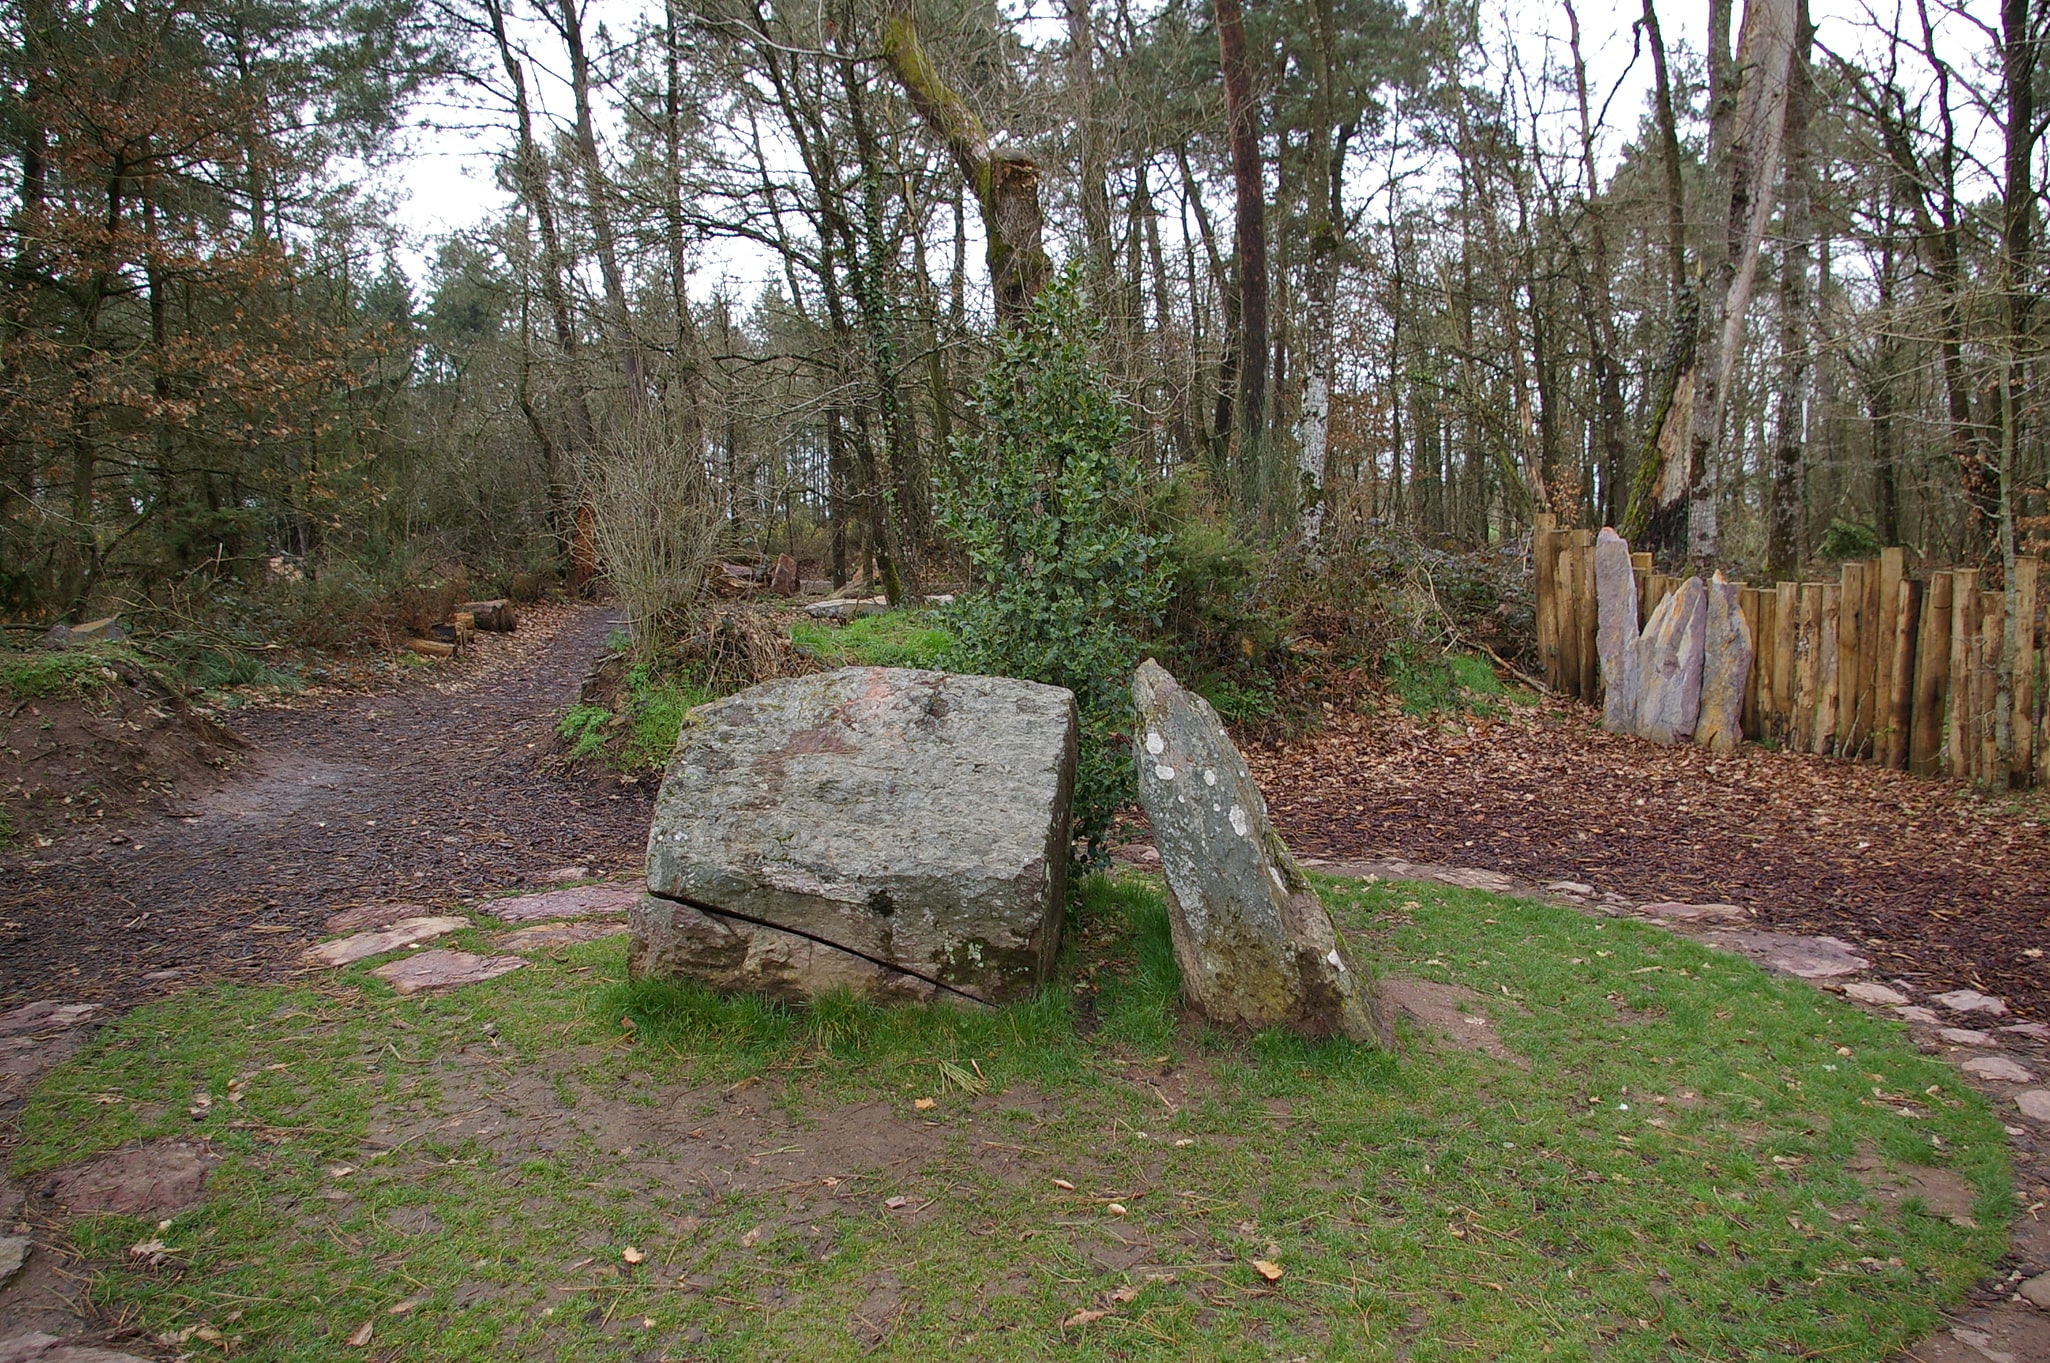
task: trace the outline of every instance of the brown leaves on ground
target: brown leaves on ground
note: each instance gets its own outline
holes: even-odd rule
[[[1331,713],[1326,731],[1284,746],[1249,747],[1246,754],[1279,830],[1298,854],[1329,857],[1389,856],[1501,871],[1532,881],[1570,879],[1631,898],[1730,902],[1754,909],[1760,925],[1842,937],[1872,959],[1879,970],[1928,990],[1967,986],[2003,996],[2024,1012],[2050,1018],[2050,975],[2037,952],[2050,945],[2050,845],[2043,794],[1989,796],[1968,786],[1832,759],[1745,747],[1725,754],[1607,734],[1590,706],[1550,703],[1487,720]]]

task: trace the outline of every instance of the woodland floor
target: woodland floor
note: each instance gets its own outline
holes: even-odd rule
[[[1546,704],[1458,722],[1393,713],[1329,715],[1322,733],[1286,746],[1247,752],[1279,830],[1297,853],[1335,859],[1390,856],[1497,871],[1532,881],[1571,880],[1632,899],[1731,903],[1752,910],[1758,927],[1839,937],[1920,993],[1966,986],[2002,997],[2024,1016],[2050,1021],[2050,803],[2036,791],[1998,797],[1955,783],[1750,745],[1727,755],[1607,734],[1589,706]]]
[[[228,718],[249,748],[232,771],[38,847],[0,854],[0,1007],[38,998],[131,1001],[202,979],[259,977],[289,965],[335,911],[378,898],[443,904],[536,882],[568,865],[602,876],[638,863],[654,788],[562,768],[552,726],[618,621],[602,606],[538,608],[515,636],[481,636],[473,654],[375,691],[310,694]],[[1753,746],[1726,755],[1608,735],[1588,707],[1548,703],[1455,722],[1394,712],[1328,714],[1321,734],[1247,752],[1280,830],[1300,854],[1333,858],[1392,856],[1505,872],[1530,881],[1574,880],[1626,898],[1731,902],[1752,910],[1757,927],[1839,936],[1921,992],[1964,985],[2003,997],[2025,1016],[2050,1016],[2050,802],[2031,792],[1996,798],[1962,785]]]
[[[260,978],[290,967],[332,913],[370,900],[413,900],[439,905],[540,880],[552,869],[585,865],[594,876],[635,867],[643,851],[654,786],[593,777],[553,763],[554,723],[619,620],[605,607],[534,607],[513,635],[480,635],[468,658],[432,666],[376,691],[307,693],[274,706],[236,712],[225,721],[249,746],[230,771],[183,785],[175,796],[145,800],[39,849],[30,841],[0,856],[0,1009],[36,998],[130,1003],[203,980]]]

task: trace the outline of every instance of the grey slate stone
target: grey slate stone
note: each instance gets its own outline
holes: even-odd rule
[[[1636,732],[1644,738],[1663,743],[1685,741],[1694,734],[1699,711],[1707,605],[1705,588],[1699,576],[1688,579],[1679,589],[1664,599],[1652,614],[1638,642],[1638,698]]]
[[[1739,589],[1718,570],[1707,588],[1698,718],[1694,733],[1695,743],[1717,751],[1733,750],[1741,740],[1741,714],[1746,685],[1756,645],[1739,607]]]
[[[1351,963],[1326,911],[1268,820],[1263,797],[1213,708],[1149,659],[1134,675],[1140,798],[1151,822],[1167,883],[1172,939],[1187,1001],[1216,1023],[1251,1028],[1285,1026],[1311,1036],[1339,1035],[1363,1043],[1389,1045],[1392,1037],[1372,982]]]
[[[1639,598],[1628,545],[1613,529],[1604,527],[1594,542],[1594,568],[1598,608],[1596,641],[1604,692],[1604,727],[1613,733],[1635,732],[1639,684],[1638,636]]]
[[[841,985],[881,999],[947,997],[994,1003],[1029,996],[1046,978],[1057,950],[1064,914],[1077,731],[1075,699],[1065,689],[1016,680],[901,669],[852,668],[769,683],[696,709],[687,718],[655,808],[648,847],[646,890],[632,911],[629,971],[636,977],[695,977],[718,989],[798,999]]]

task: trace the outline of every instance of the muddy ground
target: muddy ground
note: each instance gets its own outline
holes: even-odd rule
[[[54,829],[50,848],[29,837],[0,857],[0,1009],[38,998],[128,1003],[203,979],[257,979],[291,964],[331,913],[366,901],[394,899],[441,906],[534,882],[554,869],[582,865],[599,875],[636,866],[644,847],[653,787],[563,768],[553,757],[555,721],[620,620],[605,607],[535,609],[513,635],[479,635],[467,658],[433,665],[375,693],[323,693],[222,717],[245,746],[227,770],[186,763],[170,796],[156,780],[122,812]]]

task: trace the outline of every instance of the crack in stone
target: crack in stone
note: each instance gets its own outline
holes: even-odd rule
[[[821,936],[782,924],[716,906],[688,897],[649,889],[650,896],[688,907],[716,918],[746,923],[800,937],[868,962],[883,969],[918,980],[981,1007],[994,1007],[988,1001],[935,978],[851,948]]]

